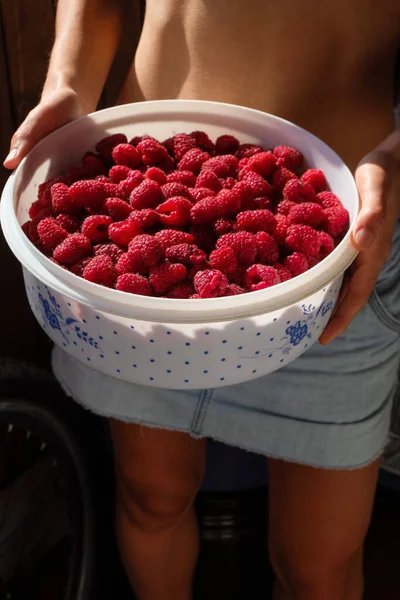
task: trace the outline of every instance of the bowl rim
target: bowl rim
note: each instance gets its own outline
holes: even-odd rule
[[[351,243],[351,233],[359,207],[359,198],[356,183],[348,167],[335,151],[312,133],[291,122],[271,114],[245,107],[223,103],[198,100],[159,100],[120,105],[92,113],[67,124],[43,139],[24,159],[8,180],[4,188],[0,208],[0,219],[5,238],[12,251],[23,267],[48,286],[78,302],[107,313],[148,321],[176,323],[194,323],[215,322],[246,318],[286,308],[307,298],[335,280],[351,265],[358,253]],[[169,116],[179,113],[180,117],[196,112],[235,117],[241,115],[244,120],[272,120],[302,134],[305,139],[324,151],[325,155],[337,163],[348,179],[349,191],[354,198],[355,212],[347,234],[334,251],[316,266],[299,276],[276,286],[248,294],[210,299],[173,299],[142,296],[121,292],[88,282],[57,265],[44,256],[27,238],[18,222],[16,189],[24,169],[36,151],[48,145],[67,129],[78,129],[81,123],[90,119],[95,125],[112,126],[109,120],[149,115],[157,112]]]

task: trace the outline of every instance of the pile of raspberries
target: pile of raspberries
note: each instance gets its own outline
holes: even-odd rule
[[[179,299],[222,297],[260,290],[288,280],[310,269],[332,252],[348,230],[350,216],[339,200],[328,188],[324,174],[318,169],[305,169],[302,153],[292,147],[278,146],[271,150],[249,143],[242,144],[232,135],[221,135],[214,144],[205,132],[196,131],[189,134],[178,134],[161,143],[147,135],[128,140],[124,134],[115,134],[101,140],[93,152],[86,152],[81,164],[69,167],[63,176],[49,180],[39,186],[37,199],[29,209],[30,221],[23,225],[23,230],[36,247],[55,263],[90,282],[128,293]]]

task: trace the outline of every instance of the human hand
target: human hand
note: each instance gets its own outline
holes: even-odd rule
[[[9,169],[15,169],[26,155],[36,144],[53,131],[69,122],[82,116],[87,113],[80,102],[77,93],[71,88],[65,87],[47,93],[43,95],[39,103],[28,115],[24,121],[15,133],[11,141],[9,154],[4,162],[4,166]]]
[[[355,176],[360,196],[361,206],[352,237],[352,242],[359,254],[345,278],[334,315],[320,339],[321,344],[326,345],[345,331],[359,311],[366,305],[373,290],[382,267],[390,255],[392,240],[400,213],[400,165],[396,155],[399,151],[400,132],[395,132],[375,150],[364,157],[357,168]]]

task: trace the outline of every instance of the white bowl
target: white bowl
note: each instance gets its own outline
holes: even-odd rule
[[[120,106],[95,113],[67,125],[47,137],[27,157],[5,185],[1,205],[1,223],[7,243],[23,267],[27,295],[33,312],[42,327],[52,340],[74,358],[91,367],[115,378],[144,385],[172,389],[204,388],[231,385],[262,376],[284,366],[299,356],[317,340],[326,326],[336,302],[344,272],[355,258],[356,252],[350,242],[350,232],[358,211],[358,193],[352,174],[335,152],[312,134],[291,123],[271,115],[243,107],[203,101],[168,100]],[[54,264],[38,251],[24,235],[21,226],[28,218],[29,207],[36,198],[38,185],[77,161],[105,135],[122,131],[129,136],[148,134],[162,140],[174,134],[203,129],[213,138],[229,131],[242,142],[254,142],[269,147],[282,144],[294,146],[302,151],[308,166],[322,169],[333,192],[337,194],[350,214],[350,231],[336,249],[322,262],[301,276],[274,287],[249,294],[214,299],[188,300],[165,299],[126,294],[89,283]]]

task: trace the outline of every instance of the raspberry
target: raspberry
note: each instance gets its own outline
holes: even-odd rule
[[[321,231],[320,233],[319,231],[319,236],[321,244],[320,255],[321,258],[324,258],[330,254],[335,248],[335,243],[333,239],[328,233]]]
[[[190,135],[190,137],[194,138],[196,142],[196,145],[201,148],[201,149],[209,152],[214,150],[215,149],[215,145],[206,133],[201,131],[193,131]]]
[[[266,178],[270,176],[274,170],[276,165],[276,159],[274,155],[270,152],[259,152],[250,158],[248,162],[247,168],[257,173],[263,177]]]
[[[187,170],[192,172],[196,175],[198,175],[204,163],[208,161],[210,157],[208,153],[203,151],[198,148],[193,148],[184,154],[178,164],[178,169],[185,171]]]
[[[65,214],[61,214],[56,217],[56,219],[60,226],[64,228],[68,233],[74,233],[80,230],[81,225],[80,221],[77,217]]]
[[[122,246],[128,246],[131,240],[138,235],[142,233],[142,229],[139,223],[132,219],[127,219],[127,220],[111,224],[108,231],[110,239],[116,244]]]
[[[306,183],[302,183],[296,179],[290,179],[285,185],[283,191],[283,195],[284,199],[292,201],[296,203],[309,202],[314,202],[316,199],[315,192],[313,187]]]
[[[162,195],[165,200],[172,197],[181,196],[190,200],[192,199],[191,193],[186,185],[176,182],[171,182],[162,186],[161,189]]]
[[[193,282],[195,276],[198,272],[207,270],[211,269],[209,263],[205,262],[198,265],[196,265],[190,268],[188,275],[188,281]]]
[[[279,263],[276,263],[272,265],[276,271],[277,271],[280,278],[281,283],[293,278],[293,276],[290,270],[285,266]]]
[[[29,217],[32,219],[37,219],[35,218],[42,219],[48,217],[52,215],[52,208],[50,207],[44,207],[40,201],[34,201],[29,210]]]
[[[155,181],[149,180],[145,180],[136,188],[132,192],[130,196],[130,203],[133,208],[139,210],[145,208],[155,208],[159,205],[162,200],[161,188]]]
[[[159,242],[152,236],[145,233],[134,238],[130,243],[128,252],[138,251],[145,267],[154,267],[163,260],[164,252]]]
[[[83,233],[75,233],[70,235],[56,247],[53,254],[53,258],[62,264],[69,265],[73,265],[83,258],[89,255],[91,251],[91,242]]]
[[[159,219],[159,215],[155,210],[151,209],[143,209],[139,211],[132,211],[130,215],[129,214],[129,219],[133,219],[141,225],[143,229],[148,229],[152,227],[158,223]]]
[[[101,155],[107,157],[111,157],[113,149],[119,144],[127,144],[127,139],[126,135],[122,134],[114,134],[104,138],[97,143],[96,147],[96,151]]]
[[[325,209],[329,209],[338,206],[342,206],[340,201],[338,197],[333,193],[328,191],[326,191],[317,194],[316,201]]]
[[[104,184],[95,180],[89,181],[76,181],[69,189],[69,194],[73,202],[86,208],[98,208],[103,202],[106,196],[106,190]]]
[[[169,155],[173,156],[174,154],[174,139],[175,138],[171,137],[166,139],[162,142],[162,144],[167,150],[169,154]]]
[[[233,283],[230,283],[225,290],[224,296],[228,296],[239,295],[245,293],[245,291],[242,287],[237,284]]]
[[[186,279],[187,275],[187,269],[183,264],[177,263],[164,263],[152,268],[150,271],[150,282],[155,292],[162,295],[175,285],[180,283]]]
[[[238,267],[238,262],[235,254],[233,249],[229,246],[222,246],[211,253],[209,259],[210,264],[212,268],[220,271],[225,274],[232,273]]]
[[[94,256],[98,256],[102,255],[109,256],[112,260],[115,265],[121,256],[122,256],[123,252],[118,246],[112,243],[107,243],[105,244],[98,244],[93,247],[93,252]]]
[[[241,144],[238,149],[236,153],[237,158],[240,160],[247,158],[247,159],[250,158],[256,154],[260,152],[263,152],[264,150],[261,146],[254,144],[247,143],[245,144]]]
[[[117,184],[127,179],[132,172],[132,168],[131,170],[128,166],[122,166],[124,165],[117,164],[111,168],[109,172],[109,176],[112,182],[116,184]]]
[[[298,276],[308,270],[309,266],[307,258],[303,253],[299,252],[295,252],[288,256],[284,261],[283,266],[287,268],[294,277]]]
[[[108,227],[114,222],[110,216],[102,215],[94,215],[86,218],[83,222],[81,228],[81,232],[89,238],[93,242],[102,242],[108,240]]]
[[[191,298],[195,291],[193,287],[187,283],[182,283],[172,287],[167,294],[167,298],[183,299],[187,299]]]
[[[283,167],[278,167],[272,175],[272,181],[273,187],[276,192],[282,192],[287,182],[293,179],[297,179],[297,175],[296,175],[291,171]]]
[[[243,286],[243,282],[245,273],[247,268],[246,266],[241,265],[233,272],[229,275],[230,282],[235,284],[238,285]]]
[[[68,186],[62,183],[58,183],[53,185],[50,190],[51,198],[51,202],[52,208],[55,214],[63,213],[70,214],[75,214],[80,212],[82,207],[80,203],[73,199],[73,197],[69,194],[69,190]]]
[[[317,265],[320,261],[319,257],[307,256],[308,263],[309,265],[309,269],[310,269]]]
[[[135,146],[135,147],[142,141],[146,139],[154,139],[153,137],[146,135],[142,135],[144,136],[136,136],[132,138],[129,142],[129,144]]]
[[[152,296],[152,291],[151,286],[147,278],[137,274],[128,273],[119,276],[116,283],[116,289],[120,291],[140,295],[148,296]]]
[[[325,219],[325,215],[324,211],[320,205],[315,203],[310,203],[306,202],[301,204],[295,204],[291,209],[289,213],[288,217],[290,224],[300,224],[309,225],[314,227],[319,225],[323,223]]]
[[[53,185],[59,183],[68,184],[66,177],[56,177],[58,178],[53,178],[43,183],[38,186],[38,194],[37,198],[41,203],[43,207],[51,207],[52,202],[51,195],[51,189]]]
[[[165,159],[158,164],[158,168],[160,168],[165,174],[169,174],[174,171],[176,167],[175,165],[175,161],[172,157],[168,155]]]
[[[257,257],[259,261],[269,264],[272,264],[278,261],[279,255],[279,249],[277,244],[274,238],[265,231],[260,231],[256,233]]]
[[[123,180],[118,184],[116,193],[111,192],[106,195],[110,197],[115,196],[128,200],[132,192],[145,180],[144,175],[140,171],[136,170],[131,170],[127,179]]]
[[[275,217],[276,223],[275,227],[274,234],[275,239],[279,245],[285,244],[286,236],[286,232],[289,225],[289,219],[284,215],[280,214],[276,214]]]
[[[264,209],[269,210],[272,212],[274,208],[274,204],[270,198],[263,196],[265,197],[259,197],[254,199],[253,204],[254,204],[254,208],[260,210]]]
[[[347,230],[349,226],[349,214],[347,210],[340,204],[331,207],[325,210],[326,222],[326,229],[328,233],[334,238],[343,235]]]
[[[150,167],[147,171],[145,177],[154,181],[160,186],[161,186],[167,183],[167,177],[165,173],[160,168],[156,167]]]
[[[321,244],[318,232],[308,225],[297,225],[290,225],[287,230],[286,237],[286,243],[289,248],[295,251],[303,252],[304,254],[312,256],[318,256]]]
[[[202,170],[209,170],[213,172],[217,177],[222,178],[230,176],[230,168],[228,163],[224,160],[225,156],[218,156],[207,159],[202,166]]]
[[[209,224],[222,217],[226,215],[218,198],[210,196],[199,201],[191,208],[190,215],[192,222],[196,225]]]
[[[184,264],[185,266],[189,266],[201,264],[205,262],[207,257],[206,253],[195,245],[183,243],[184,244],[179,244],[169,247],[166,251],[166,258],[171,262],[176,262]]]
[[[287,146],[278,146],[273,149],[273,153],[276,158],[276,162],[279,167],[281,167],[292,170],[298,169],[302,166],[303,162],[303,157],[302,153],[295,149]]]
[[[223,189],[226,189],[231,190],[234,186],[236,183],[236,181],[234,177],[228,177],[225,179],[221,179],[219,180],[221,184]]]
[[[27,221],[22,227],[22,228],[25,234],[29,239],[30,241],[36,245],[40,244],[40,241],[37,229],[38,224],[41,222],[40,219],[33,219],[35,220]]]
[[[317,193],[327,190],[328,185],[324,174],[321,170],[315,169],[307,169],[303,174],[300,179],[301,183],[306,183],[312,186]]]
[[[254,264],[246,270],[244,278],[244,285],[246,290],[251,291],[256,291],[270,287],[280,283],[280,278],[278,272],[273,267],[260,264]]]
[[[226,245],[232,247],[240,264],[248,265],[254,262],[257,251],[256,238],[250,233],[246,231],[239,231],[241,232],[225,234],[219,238],[216,244],[216,249]]]
[[[41,243],[47,250],[52,250],[67,238],[68,232],[60,226],[58,222],[53,218],[49,217],[40,221],[37,227],[37,232]]]
[[[227,233],[233,232],[236,224],[236,222],[232,220],[224,218],[221,218],[214,222],[213,225],[214,230],[217,236],[219,237]]]
[[[242,211],[254,209],[255,206],[253,198],[254,196],[251,185],[245,181],[242,181],[235,183],[231,191],[239,197],[240,207]]]
[[[222,189],[222,186],[220,180],[214,172],[210,170],[206,170],[201,172],[197,178],[196,184],[196,188],[207,188],[217,193]]]
[[[269,183],[264,180],[262,176],[252,171],[247,170],[243,175],[243,180],[250,188],[252,192],[253,197],[270,196],[271,192],[271,187]]]
[[[179,196],[170,198],[158,206],[157,209],[161,223],[166,226],[175,227],[182,227],[190,223],[192,204],[188,199]]]
[[[83,166],[86,170],[91,171],[92,177],[103,175],[107,172],[103,161],[101,157],[93,153],[89,152],[84,155],[82,162]]]
[[[136,250],[134,251],[129,251],[121,255],[118,259],[115,266],[117,275],[121,275],[127,273],[141,273],[143,274],[147,272],[147,269],[143,263],[140,251]]]
[[[196,141],[194,137],[186,134],[177,134],[173,139],[173,152],[175,157],[178,161],[182,159],[185,154],[196,147]]]
[[[278,203],[276,209],[277,214],[282,214],[280,215],[288,216],[290,212],[293,207],[297,206],[297,203],[290,200],[285,199]]]
[[[227,277],[220,271],[216,269],[212,269],[204,271],[199,271],[194,278],[194,288],[201,298],[208,298],[219,297],[223,295],[229,283]]]
[[[114,285],[116,278],[116,273],[112,259],[109,256],[101,255],[92,258],[83,271],[83,278],[93,283],[107,287],[111,287]]]
[[[109,181],[110,182],[99,181],[103,184],[105,192],[105,198],[112,197],[124,198],[121,187],[125,182],[126,181],[119,183],[121,184],[115,184]],[[129,199],[129,194],[128,197]]]
[[[220,204],[224,214],[226,215],[238,213],[241,207],[241,199],[240,195],[237,190],[233,191],[234,190],[222,189],[217,195],[217,199]]]
[[[82,259],[70,267],[70,272],[77,276],[82,277],[83,277],[83,272],[87,265],[91,262],[92,258],[91,257],[87,257]]]
[[[156,141],[151,139],[147,139],[140,141],[136,148],[140,152],[143,164],[152,166],[158,164],[162,161],[168,156],[168,152],[166,148]]]
[[[195,203],[207,197],[213,197],[217,194],[211,190],[207,188],[191,188],[190,191],[191,196],[194,203]]]
[[[104,203],[103,207],[110,216],[114,222],[122,221],[126,219],[131,214],[132,210],[131,206],[125,201],[119,198],[107,198]]]
[[[194,243],[194,236],[188,233],[182,231],[171,229],[166,229],[156,233],[154,237],[160,244],[162,249],[165,251],[170,247],[178,244],[185,243],[191,244]]]
[[[270,234],[274,231],[276,223],[275,216],[268,210],[254,210],[252,211],[246,211],[242,212],[237,215],[237,223],[239,228],[256,234],[259,231],[265,231]]]
[[[66,180],[69,185],[78,181],[91,179],[92,173],[86,168],[80,165],[71,165],[67,170],[65,174]]]
[[[171,173],[166,176],[166,182],[171,183],[179,183],[189,188],[195,187],[196,183],[196,176],[190,171],[181,170],[183,171],[175,171]]]
[[[138,167],[141,163],[141,157],[139,151],[133,146],[129,144],[122,143],[115,146],[112,152],[112,158],[116,165],[120,165],[128,167],[134,169]]]
[[[224,155],[215,157],[217,159],[221,159],[226,163],[229,168],[228,178],[229,177],[237,177],[238,173],[239,163],[237,157],[232,154],[228,154]]]
[[[222,135],[217,138],[215,145],[215,151],[217,155],[235,154],[239,147],[239,142],[234,136],[230,135]]]
[[[201,249],[208,253],[214,249],[216,240],[216,236],[212,226],[210,225],[194,225],[190,231],[193,235],[196,243]]]

